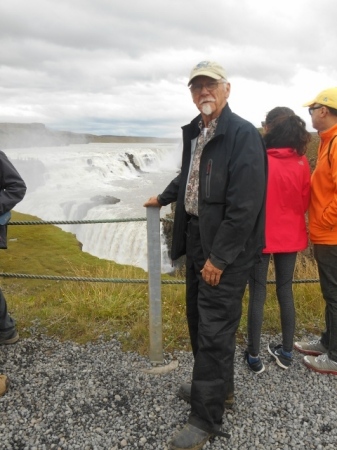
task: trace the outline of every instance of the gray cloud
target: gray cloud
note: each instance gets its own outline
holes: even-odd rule
[[[278,3],[267,0],[215,0],[206,4],[199,0],[171,1],[145,0],[141,2],[109,0],[11,0],[0,5],[0,121],[24,122],[39,121],[61,129],[109,134],[128,134],[174,136],[179,135],[180,126],[190,120],[197,112],[191,101],[186,85],[188,74],[192,66],[203,59],[215,59],[224,65],[232,85],[230,104],[242,115],[257,124],[266,111],[281,101],[295,109],[320,90],[331,85],[337,85],[337,63],[334,57],[337,39],[334,31],[337,3],[333,0],[284,0]]]

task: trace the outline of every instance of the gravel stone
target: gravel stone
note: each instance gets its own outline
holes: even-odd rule
[[[42,335],[35,335],[26,339],[22,339],[15,345],[2,346],[0,350],[1,370],[11,378],[11,386],[7,394],[0,398],[0,450],[117,450],[122,449],[167,450],[169,441],[173,434],[185,424],[189,414],[189,405],[175,395],[180,383],[190,380],[193,363],[192,353],[179,351],[165,355],[165,366],[176,359],[179,363],[176,369],[160,375],[145,372],[153,367],[148,358],[133,352],[123,352],[117,336],[108,341],[102,339],[97,342],[81,345],[71,342],[64,342]],[[206,450],[230,449],[239,450],[324,450],[337,448],[337,425],[336,421],[337,377],[318,374],[306,368],[302,362],[303,356],[294,351],[294,364],[287,370],[280,369],[267,351],[269,340],[281,342],[280,336],[262,335],[261,355],[267,370],[258,376],[247,369],[243,357],[244,346],[238,344],[235,359],[235,378],[236,388],[234,409],[225,411],[223,418],[223,429],[231,434],[230,440],[216,437],[205,445]]]

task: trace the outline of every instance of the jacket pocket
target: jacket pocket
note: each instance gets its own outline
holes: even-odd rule
[[[211,159],[209,159],[207,163],[206,174],[206,187],[205,191],[206,195],[206,199],[210,197],[210,185],[211,181],[212,169],[213,160]]]

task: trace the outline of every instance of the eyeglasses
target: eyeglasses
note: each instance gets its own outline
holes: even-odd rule
[[[310,107],[308,110],[310,116],[312,115],[314,110],[323,108],[325,106],[321,105],[320,106]]]
[[[211,81],[204,84],[199,83],[197,84],[191,84],[190,89],[193,94],[200,94],[203,89],[204,88],[205,88],[209,91],[215,91],[213,90],[217,89],[218,85],[221,84],[225,83],[225,81]]]

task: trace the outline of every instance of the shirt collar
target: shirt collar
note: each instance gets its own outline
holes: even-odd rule
[[[212,129],[214,130],[216,128],[219,118],[220,117],[217,117],[209,122],[209,125],[207,129]],[[202,131],[205,127],[203,121],[204,120],[200,120],[198,124],[200,130]]]

